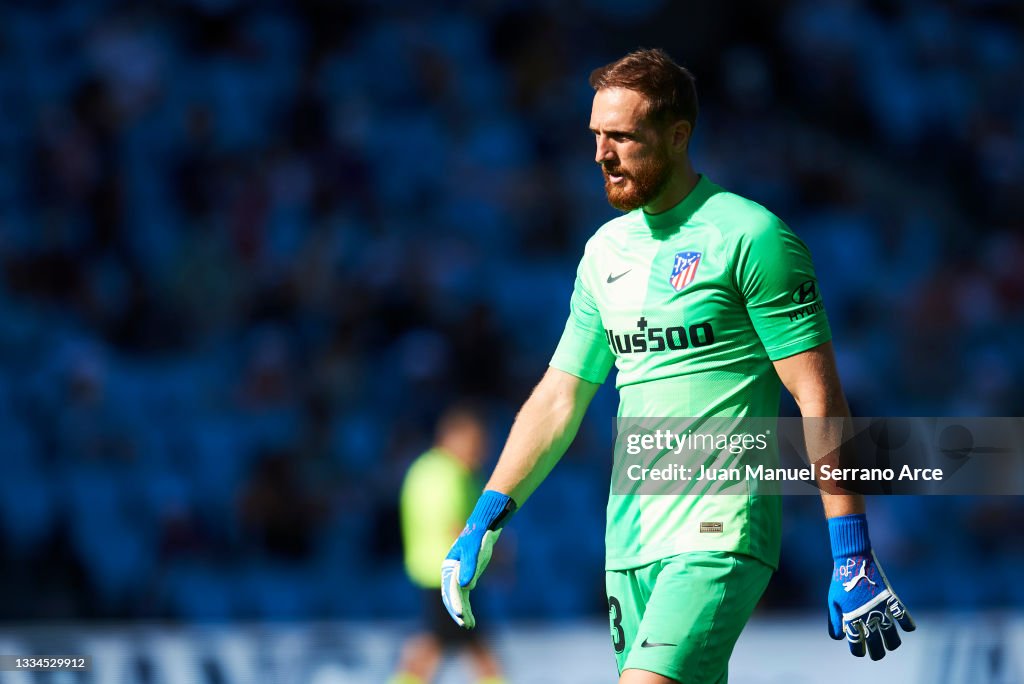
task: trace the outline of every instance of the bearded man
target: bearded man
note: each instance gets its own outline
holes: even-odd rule
[[[640,50],[593,72],[589,81],[595,90],[590,125],[609,203],[626,213],[602,226],[588,242],[577,272],[567,325],[545,374],[516,417],[499,461],[466,526],[442,565],[442,599],[456,623],[471,629],[476,623],[468,600],[503,526],[548,474],[572,441],[590,401],[615,363],[620,417],[675,417],[698,420],[778,416],[780,384],[792,394],[804,418],[850,418],[837,372],[830,331],[810,255],[804,243],[771,211],[722,188],[694,170],[688,152],[699,110],[693,76],[661,50]],[[606,582],[612,643],[622,684],[726,683],[731,652],[780,559],[781,499],[741,487],[725,495],[682,494],[667,496],[620,492],[613,486],[607,509]],[[870,547],[862,496],[821,487],[834,561],[828,604],[830,636],[847,640],[854,655],[878,659],[901,643],[895,624],[910,632],[914,623],[889,585]],[[834,421],[805,421],[808,443],[833,459],[841,440]]]

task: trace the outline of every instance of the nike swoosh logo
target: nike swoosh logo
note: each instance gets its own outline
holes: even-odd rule
[[[673,646],[677,646],[677,644],[663,643],[651,643],[646,639],[641,643],[641,647],[644,648],[658,647],[667,646],[671,647]]]
[[[629,273],[633,269],[628,269],[628,270],[618,275],[614,275],[614,276],[610,273],[607,278],[607,283],[612,283]]]

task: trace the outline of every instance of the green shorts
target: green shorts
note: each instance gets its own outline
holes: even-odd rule
[[[635,569],[605,572],[613,646],[620,675],[625,668],[646,670],[687,683],[724,684],[727,680],[728,662],[736,641],[768,584],[772,571],[768,565],[752,557],[736,553],[703,551],[678,554]]]

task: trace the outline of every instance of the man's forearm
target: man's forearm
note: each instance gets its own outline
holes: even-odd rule
[[[487,488],[510,495],[518,505],[522,505],[558,462],[573,440],[588,405],[598,386],[573,378],[566,378],[557,371],[549,371],[524,404],[515,420],[494,472],[487,484]]]
[[[809,457],[819,466],[827,464],[835,468],[840,466],[841,454],[844,442],[848,442],[851,428],[851,415],[844,397],[840,394],[836,397],[823,397],[816,401],[812,401],[799,405],[804,419],[805,440]],[[819,479],[818,484],[821,491],[822,501],[826,518],[830,518],[865,512],[865,503],[862,495],[843,493],[833,481]]]

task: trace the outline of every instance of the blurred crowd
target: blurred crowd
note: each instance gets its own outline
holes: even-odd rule
[[[6,618],[170,617],[175,618],[403,616],[416,595],[402,574],[396,513],[398,485],[410,460],[428,446],[437,412],[452,400],[472,398],[485,407],[499,436],[545,366],[565,320],[575,267],[587,236],[616,214],[605,201],[589,132],[588,71],[638,46],[660,45],[696,73],[702,104],[692,156],[711,179],[770,207],[808,243],[816,261],[849,400],[858,415],[1024,415],[1024,192],[1024,11],[1011,0],[814,0],[759,4],[741,17],[719,4],[595,0],[457,3],[191,0],[177,3],[51,2],[0,5],[0,431],[5,477],[0,478],[0,615]],[[572,452],[516,518],[489,599],[495,614],[535,618],[601,614],[603,523],[615,392],[602,390]],[[1011,581],[1024,558],[1024,508],[1016,499],[932,497],[872,501],[873,536],[912,607],[1024,605],[1024,588]],[[820,605],[830,566],[820,504],[807,497],[788,500],[785,563],[765,602],[783,608]],[[573,528],[548,522],[564,510],[591,512]],[[965,585],[935,564],[993,579]]]

